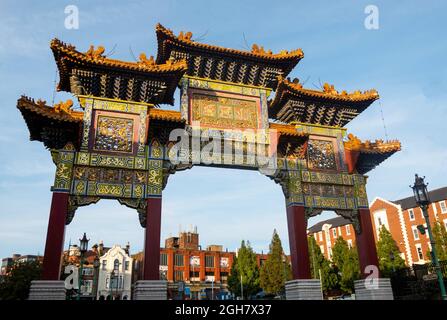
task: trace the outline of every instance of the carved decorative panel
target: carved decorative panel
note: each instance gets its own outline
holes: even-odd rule
[[[191,97],[191,121],[200,121],[201,126],[205,127],[228,128],[236,128],[245,129],[249,128],[253,129],[258,128],[259,118],[259,99],[243,99],[242,97],[231,95],[233,96],[209,94],[198,92],[192,92]]]
[[[309,139],[308,148],[308,158],[309,168],[315,169],[326,170],[337,170],[337,164],[335,154],[334,145],[332,141],[324,140]]]
[[[120,152],[131,153],[133,152],[134,123],[133,119],[99,115],[97,120],[97,124],[93,148],[98,151]]]

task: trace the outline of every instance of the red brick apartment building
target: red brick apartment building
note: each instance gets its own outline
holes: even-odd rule
[[[407,265],[420,264],[428,263],[427,254],[431,249],[428,237],[428,234],[421,235],[417,229],[417,225],[426,225],[422,212],[415,202],[413,196],[406,198],[394,201],[390,201],[379,197],[375,198],[370,205],[371,216],[376,242],[378,241],[378,235],[381,227],[384,226],[389,230],[397,244],[401,253],[402,258],[404,258]],[[341,217],[338,217],[324,221],[318,223],[308,229],[309,235],[314,236],[321,250],[327,259],[331,259],[331,250],[338,236],[342,236],[351,245],[355,245],[355,235],[354,230],[349,221]],[[430,219],[432,226],[437,222],[442,224],[447,230],[447,187],[443,187],[429,192],[431,203],[428,210]]]
[[[178,237],[170,237],[165,240],[165,247],[160,249],[160,270],[161,278],[168,280],[168,286],[171,290],[171,294],[178,295],[178,283],[183,283],[187,290],[190,290],[192,298],[198,298],[199,293],[206,292],[209,298],[212,290],[215,296],[218,293],[227,291],[227,282],[236,253],[226,250],[220,245],[210,245],[203,249],[199,243],[199,235],[196,230],[193,231],[180,233]],[[132,256],[134,259],[134,280],[141,279],[142,273],[142,261],[143,257],[142,252]],[[259,267],[267,258],[267,254],[257,254],[257,261]]]

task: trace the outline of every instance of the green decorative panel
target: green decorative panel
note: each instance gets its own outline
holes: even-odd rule
[[[74,148],[72,144],[68,144],[63,149],[58,151],[56,170],[54,184],[52,188],[53,191],[62,191],[69,192],[71,187],[73,171],[73,166],[75,158],[75,152]]]

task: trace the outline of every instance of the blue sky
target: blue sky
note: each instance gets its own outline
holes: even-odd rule
[[[15,105],[21,94],[51,101],[54,93],[56,66],[49,47],[50,40],[55,37],[72,44],[82,51],[86,51],[90,44],[104,45],[107,53],[116,45],[112,58],[133,61],[130,47],[136,56],[141,52],[156,56],[155,26],[158,21],[175,32],[190,31],[203,42],[239,49],[246,49],[245,37],[249,47],[255,42],[275,52],[286,49],[302,48],[306,56],[291,73],[312,88],[322,82],[330,82],[337,90],[377,89],[382,97],[346,127],[362,139],[386,138],[381,115],[382,108],[389,139],[397,138],[402,142],[403,150],[369,173],[368,193],[370,201],[379,196],[393,200],[410,195],[409,185],[415,172],[425,175],[432,188],[446,186],[447,158],[445,125],[447,116],[447,67],[445,61],[447,46],[445,38],[447,5],[442,1],[289,1],[177,1],[96,1],[59,1],[21,2],[1,0],[0,5],[0,85],[1,107],[0,128],[0,257],[10,256],[14,252],[25,254],[43,253],[51,197],[50,188],[53,182],[54,168],[49,152],[39,142],[30,142],[27,128]],[[248,239],[257,251],[267,251],[273,228],[278,230],[287,252],[288,246],[284,200],[280,187],[257,172],[197,167],[171,176],[164,193],[162,225],[162,239],[194,224],[198,227],[202,245],[221,244],[231,250],[236,249],[242,239]],[[66,242],[76,242],[85,231],[94,243],[103,239],[106,245],[130,243],[133,252],[142,249],[143,230],[139,225],[137,213],[112,201],[101,201],[95,205],[79,209],[76,216],[67,229]],[[79,7],[80,25],[78,30],[64,29],[65,7],[73,4]],[[364,28],[365,8],[370,3],[379,8],[379,30],[368,30]],[[55,101],[65,100],[70,95],[56,92]],[[311,220],[311,224],[333,214],[325,213]]]

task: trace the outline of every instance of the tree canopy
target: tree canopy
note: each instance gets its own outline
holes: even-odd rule
[[[29,291],[32,280],[36,280],[40,279],[41,271],[41,264],[37,261],[27,262],[19,263],[13,266],[9,274],[5,276],[4,280],[0,284],[0,300],[24,300],[28,298]]]
[[[311,275],[313,279],[319,279],[321,274],[322,289],[326,294],[331,290],[338,289],[339,285],[339,276],[337,270],[331,267],[331,263],[326,259],[316,241],[314,237],[310,236],[312,237],[308,237],[309,256],[310,260]]]
[[[261,268],[260,273],[260,285],[266,294],[272,294],[277,295],[284,290],[285,286],[285,282],[291,279],[291,270],[290,265],[287,260],[284,254],[281,241],[277,232],[275,228],[270,245],[268,257],[264,264]]]
[[[354,289],[354,281],[360,279],[360,270],[357,249],[349,247],[348,242],[341,237],[338,237],[332,249],[333,254],[332,256],[333,264],[338,268],[340,276],[340,289],[344,291],[349,293],[353,293]]]
[[[405,268],[405,262],[401,255],[398,247],[390,232],[385,228],[387,227],[382,226],[379,232],[379,239],[377,243],[377,252],[379,263],[379,268],[382,276],[387,277],[392,276],[393,272],[400,269]]]
[[[259,269],[257,265],[256,255],[247,240],[247,245],[244,240],[241,242],[241,246],[238,250],[237,256],[234,261],[228,281],[228,285],[231,292],[235,293],[237,295],[242,295],[241,290],[241,280],[242,278],[243,297],[249,297],[254,294],[260,291]]]

